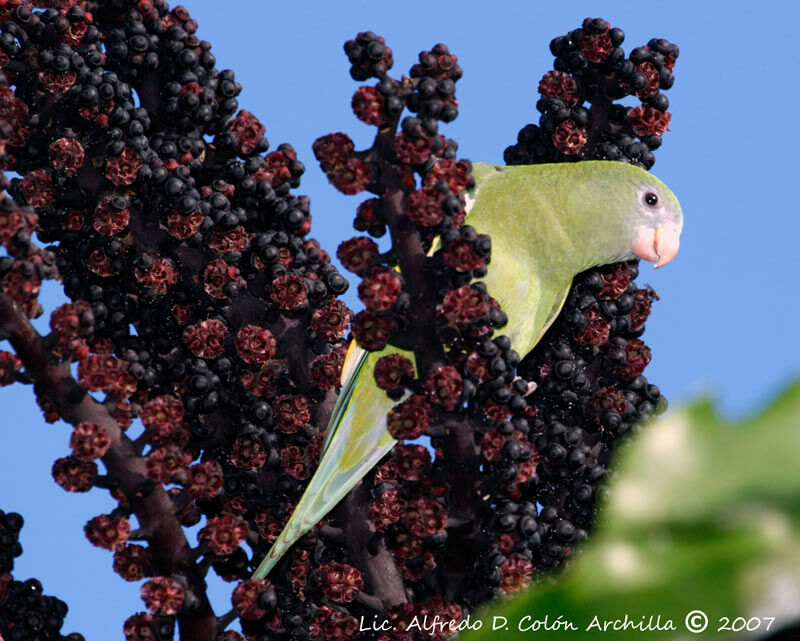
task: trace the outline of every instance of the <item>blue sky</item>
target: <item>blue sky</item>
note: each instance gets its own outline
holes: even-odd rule
[[[239,106],[255,113],[265,125],[272,147],[289,141],[308,168],[299,192],[310,195],[314,235],[332,255],[340,241],[355,235],[351,222],[360,197],[341,196],[330,187],[313,159],[310,146],[319,135],[344,130],[362,147],[369,144],[374,130],[354,119],[349,100],[358,85],[350,79],[342,42],[367,29],[384,36],[394,52],[394,77],[408,71],[419,51],[442,41],[457,55],[465,75],[457,85],[461,116],[441,131],[459,142],[461,158],[498,163],[522,126],[536,120],[537,83],[553,62],[547,47],[551,38],[579,26],[584,17],[602,17],[626,31],[626,52],[654,37],[665,37],[681,46],[674,88],[668,92],[673,118],[653,171],[677,193],[686,216],[681,251],[671,266],[654,273],[644,264],[639,282],[647,282],[661,294],[644,334],[654,358],[646,373],[674,404],[707,392],[716,393],[726,414],[739,416],[754,411],[800,371],[797,235],[800,229],[795,155],[800,139],[792,114],[799,96],[791,74],[798,64],[795,29],[800,11],[791,3],[696,3],[548,2],[304,3],[186,0],[186,6],[200,23],[199,36],[212,42],[219,69],[232,68],[244,87]],[[91,641],[120,638],[123,619],[144,607],[138,599],[139,584],[126,584],[111,571],[111,554],[88,545],[81,527],[90,518],[114,507],[103,491],[77,496],[62,492],[50,478],[51,461],[68,451],[69,429],[63,424],[45,425],[28,387],[0,388],[4,445],[0,450],[0,509],[21,511],[26,518],[22,541],[27,552],[18,560],[16,577],[40,577],[47,592],[67,600],[70,610],[64,632],[80,631]],[[230,585],[211,590],[219,614],[229,608]],[[52,286],[41,300],[46,306],[60,303]],[[345,297],[350,306],[359,307],[353,288]]]

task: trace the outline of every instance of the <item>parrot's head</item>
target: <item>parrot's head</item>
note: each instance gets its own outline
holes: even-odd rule
[[[656,269],[662,267],[670,262],[678,252],[680,235],[683,227],[683,216],[679,202],[670,189],[651,174],[641,169],[628,165],[631,170],[635,170],[635,179],[630,184],[633,188],[632,196],[634,200],[633,236],[631,252],[642,259],[654,262]]]

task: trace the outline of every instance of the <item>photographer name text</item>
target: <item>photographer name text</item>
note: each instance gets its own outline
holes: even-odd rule
[[[682,620],[677,622],[660,614],[637,616],[624,615],[618,618],[610,618],[597,615],[586,621],[578,622],[563,615],[553,616],[549,614],[542,616],[524,615],[514,622],[507,617],[497,615],[485,620],[474,618],[469,614],[465,618],[451,619],[435,615],[415,616],[402,624],[402,630],[426,632],[430,634],[447,634],[469,630],[480,630],[485,626],[493,631],[548,632],[583,631],[605,632],[622,631],[649,632],[672,631],[685,629],[693,633],[700,633],[708,627],[709,619],[703,610],[693,610]],[[720,617],[717,622],[716,631],[769,630],[776,617]],[[387,620],[374,617],[370,619],[362,616],[359,623],[359,631],[387,632],[398,627]]]

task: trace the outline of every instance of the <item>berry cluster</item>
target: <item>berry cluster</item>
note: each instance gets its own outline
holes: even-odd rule
[[[358,207],[353,227],[376,238],[389,233],[392,248],[383,254],[367,235],[343,242],[337,253],[343,264],[362,279],[357,292],[366,309],[354,316],[337,297],[349,287],[310,232],[309,199],[293,193],[305,168],[291,145],[270,148],[258,117],[239,108],[234,73],[216,70],[210,44],[196,37],[197,24],[182,6],[170,10],[164,0],[59,0],[42,9],[18,0],[0,8],[0,166],[22,177],[2,181],[0,220],[0,332],[18,353],[0,352],[0,384],[30,380],[47,421],[63,419],[74,426],[69,451],[53,465],[54,481],[71,493],[106,488],[118,505],[84,527],[89,542],[114,552],[113,567],[125,580],[140,581],[146,612],[135,613],[123,624],[127,641],[172,639],[177,625],[183,638],[234,641],[240,633],[219,631],[238,615],[245,638],[348,639],[358,636],[358,617],[382,613],[394,626],[381,641],[413,639],[406,627],[415,615],[457,620],[486,599],[525,587],[536,574],[560,565],[593,524],[596,491],[616,441],[660,402],[659,391],[641,376],[651,354],[640,338],[654,293],[634,286],[635,263],[589,271],[577,279],[564,311],[535,351],[522,361],[501,329],[508,319],[482,283],[491,254],[491,239],[464,223],[471,166],[438,128],[458,116],[455,86],[462,74],[456,57],[441,43],[422,53],[406,78],[391,78],[392,52],[381,37],[366,31],[344,45],[355,81],[376,80],[356,90],[351,104],[357,118],[378,130],[372,149],[357,151],[347,134],[337,133],[318,138],[312,150],[333,185],[345,194],[371,193]],[[589,158],[626,158],[647,167],[669,119],[661,88],[668,88],[677,48],[658,40],[624,59],[621,32],[596,19],[553,45],[558,64],[542,81],[541,129],[529,125],[506,157],[510,163]],[[373,352],[390,346],[375,368],[376,383],[399,403],[388,415],[389,430],[399,439],[429,438],[433,452],[419,443],[400,443],[337,508],[290,549],[267,580],[248,579],[286,523],[318,463],[344,360],[348,327],[360,345]],[[43,313],[36,296],[44,279],[58,278],[72,302],[52,312],[50,336],[40,338],[26,321]],[[231,583],[233,612],[217,619],[204,592],[209,568]],[[0,585],[0,605],[28,615],[30,595]],[[624,90],[641,97],[644,106],[622,113],[610,103]],[[191,548],[182,529],[204,520],[197,547]]]
[[[6,513],[0,510],[0,637],[8,641],[84,641],[84,637],[77,633],[62,636],[61,628],[68,609],[64,602],[54,597],[44,595],[41,583],[35,579],[24,581],[15,580],[12,575],[15,557],[21,556],[22,548],[18,539],[23,523],[22,517],[16,513]]]
[[[678,47],[664,39],[652,38],[646,46],[634,48],[627,57],[622,47],[625,35],[620,28],[612,28],[605,20],[587,18],[580,27],[551,41],[550,49],[555,58],[553,71],[548,71],[541,79],[538,89],[541,97],[536,106],[541,115],[538,126],[530,124],[520,130],[517,143],[505,149],[505,159],[508,164],[532,164],[546,162],[567,162],[591,159],[619,160],[650,169],[656,161],[653,152],[662,144],[662,137],[670,124],[669,101],[662,91],[670,89],[674,82],[674,66],[679,53]],[[633,95],[642,102],[635,108],[614,102]]]
[[[368,190],[376,195],[358,205],[354,227],[377,238],[389,231],[392,247],[384,254],[369,236],[352,237],[341,244],[337,252],[345,267],[362,278],[357,292],[366,309],[355,316],[352,335],[366,350],[385,350],[374,369],[375,383],[394,399],[413,394],[390,410],[387,427],[398,440],[429,436],[435,456],[419,444],[399,444],[365,481],[372,489],[370,554],[389,550],[410,602],[386,612],[395,629],[384,638],[408,638],[401,624],[429,602],[433,581],[441,582],[456,601],[438,603],[436,613],[473,607],[487,599],[527,587],[535,575],[560,566],[593,527],[597,493],[616,443],[638,422],[664,404],[658,389],[641,376],[651,352],[640,338],[655,292],[636,287],[637,262],[614,264],[578,275],[562,314],[536,349],[522,361],[501,331],[508,318],[478,278],[485,275],[491,251],[491,240],[466,224],[464,192],[471,184],[470,163],[455,156],[456,144],[439,133],[439,123],[453,120],[459,114],[454,85],[462,74],[455,57],[441,44],[423,52],[403,83],[390,78],[382,66],[371,67],[366,43],[378,42],[385,61],[390,59],[384,40],[365,32],[345,46],[357,80],[376,78],[376,85],[358,88],[352,102],[355,116],[378,129],[373,148],[359,152],[343,132],[322,137],[314,144],[315,155],[335,186],[347,194]],[[662,90],[670,87],[677,47],[656,39],[624,61],[621,31],[600,20],[587,20],[582,28],[552,43],[557,65],[540,83],[542,125],[523,128],[519,144],[505,152],[510,164],[611,158],[649,166],[669,119]],[[365,163],[361,181],[343,186],[338,170]],[[611,102],[633,92],[644,101],[643,106],[621,112]],[[416,370],[409,357],[391,348],[413,349]],[[321,534],[310,538],[330,544]],[[402,118],[402,106],[413,114]]]
[[[616,444],[642,419],[666,406],[657,386],[648,383],[642,373],[650,359],[650,351],[640,338],[656,292],[636,287],[638,260],[590,270],[577,276],[561,314],[537,346],[516,368],[521,377],[536,383],[536,389],[526,397],[532,414],[523,426],[515,419],[485,431],[481,443],[481,454],[503,479],[504,495],[484,522],[485,529],[496,534],[495,542],[480,564],[483,580],[492,593],[508,592],[509,577],[516,576],[508,564],[515,559],[525,559],[532,566],[522,576],[530,580],[530,571],[545,571],[560,566],[589,532],[595,520],[598,493]]]
[[[38,343],[62,363],[77,362],[77,385],[68,393],[38,381],[34,391],[48,421],[62,417],[75,426],[68,453],[53,464],[53,479],[68,492],[85,492],[95,485],[109,489],[119,504],[112,512],[91,519],[85,529],[91,543],[115,551],[114,569],[127,580],[150,578],[142,595],[149,610],[125,626],[128,638],[171,638],[176,622],[189,633],[193,620],[210,614],[202,577],[210,566],[231,582],[247,578],[296,503],[316,463],[343,362],[344,338],[352,313],[335,298],[349,287],[310,233],[309,198],[292,193],[305,169],[290,144],[270,150],[265,126],[236,100],[241,88],[232,71],[216,69],[210,44],[196,36],[197,24],[183,7],[170,8],[163,0],[64,0],[39,8],[20,0],[0,9],[0,164],[21,177],[3,181],[0,203],[0,242],[8,254],[0,259],[0,298],[30,319],[43,313],[36,299],[43,279],[58,278],[72,302],[52,312],[50,336]],[[15,354],[1,352],[0,383],[37,378]],[[179,526],[195,524],[207,516],[196,553],[190,552]],[[128,544],[131,516],[137,515],[148,546]],[[123,434],[140,417],[144,430],[134,441]],[[105,393],[105,401],[89,410],[87,391]],[[200,564],[186,571],[183,558],[200,556]],[[254,551],[249,560],[239,547],[247,539]],[[101,460],[109,474],[97,474]]]
[[[507,582],[531,574],[511,570],[508,562],[519,557],[529,560],[533,570],[543,571],[560,566],[591,529],[596,514],[597,496],[616,445],[643,419],[667,405],[658,388],[641,375],[650,360],[650,350],[640,338],[657,294],[651,288],[639,288],[633,281],[638,275],[638,260],[588,270],[576,277],[560,316],[532,352],[519,365],[516,373],[537,385],[524,399],[530,404],[527,425],[506,424],[486,431],[481,444],[482,454],[500,473],[508,492],[483,524],[498,537],[481,563],[482,575],[494,593],[508,592]],[[506,149],[506,162],[513,164],[605,159],[636,163],[649,169],[669,119],[667,99],[658,91],[673,86],[672,70],[679,49],[665,40],[655,39],[626,58],[620,46],[625,34],[599,19],[586,19],[581,28],[550,43],[556,58],[555,71],[546,73],[538,88],[543,97],[536,106],[543,114],[539,128],[529,124],[520,131],[518,143]],[[569,122],[583,127],[582,138],[595,144],[582,146],[578,153],[567,153],[559,147],[558,129],[553,119]],[[643,105],[634,109],[614,105],[612,101],[633,93],[643,100]],[[642,113],[664,124],[645,132],[637,123]],[[580,106],[584,99],[593,103],[588,111]],[[558,118],[549,110],[554,104],[560,110]],[[631,134],[641,136],[641,143],[632,142]]]

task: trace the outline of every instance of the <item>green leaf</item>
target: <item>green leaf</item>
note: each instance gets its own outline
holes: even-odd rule
[[[503,639],[602,639],[606,641],[739,638],[747,632],[733,632],[749,625],[752,636],[763,637],[800,619],[800,381],[756,417],[735,424],[718,417],[709,401],[702,401],[649,423],[620,454],[616,475],[609,488],[598,526],[586,547],[577,553],[563,573],[537,582],[521,595],[472,614],[471,624],[482,623],[481,630],[464,632],[462,640]],[[701,609],[708,618],[708,626],[703,633],[689,633],[686,624],[687,613]],[[493,617],[506,617],[507,627],[492,631]],[[576,629],[552,629],[558,621],[571,623]]]

